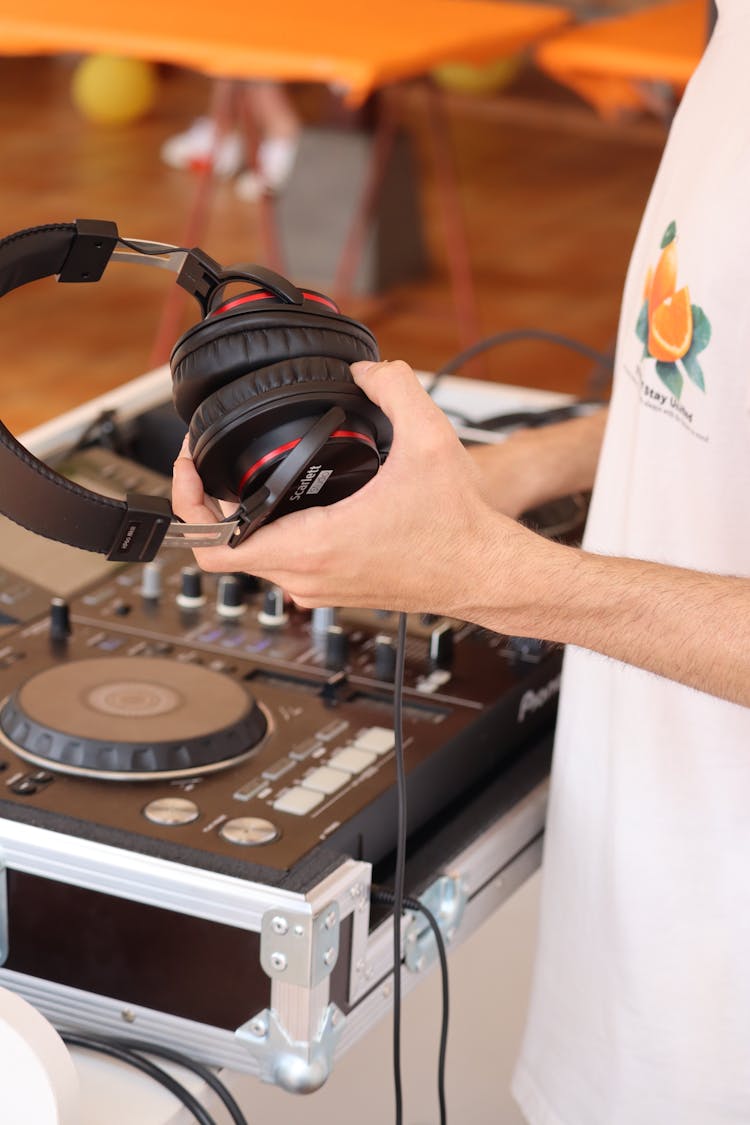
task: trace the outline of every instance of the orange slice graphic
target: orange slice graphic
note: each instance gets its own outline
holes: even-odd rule
[[[676,239],[673,239],[667,246],[663,248],[656,266],[648,295],[649,314],[666,300],[674,294],[677,276],[677,262]]]
[[[693,330],[693,318],[688,288],[684,287],[654,308],[649,324],[649,352],[654,358],[667,362],[673,362],[685,355],[691,345]]]

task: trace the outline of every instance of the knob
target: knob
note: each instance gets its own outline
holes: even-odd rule
[[[242,615],[246,610],[243,587],[239,578],[234,575],[224,575],[219,578],[217,590],[217,603],[216,608],[219,615],[228,618],[236,618]]]
[[[444,621],[431,631],[429,642],[429,658],[430,666],[434,669],[449,669],[453,661],[454,645],[454,633],[452,625],[448,621]]]
[[[336,624],[336,618],[337,612],[335,608],[327,607],[320,607],[313,609],[311,617],[311,629],[315,639],[325,639],[330,627]]]
[[[176,599],[178,605],[184,609],[197,609],[205,604],[206,599],[203,593],[202,573],[197,568],[186,567],[181,570],[181,587]]]
[[[396,646],[393,638],[389,635],[380,634],[375,637],[375,674],[377,679],[386,682],[391,682],[395,679],[396,661]]]
[[[279,586],[269,586],[264,593],[262,609],[258,613],[258,621],[263,627],[276,628],[283,626],[288,620],[288,615],[285,610],[284,603],[284,594]]]
[[[160,562],[156,560],[144,564],[142,570],[140,592],[143,598],[154,602],[160,598],[162,591],[162,567]]]
[[[325,661],[326,667],[332,670],[343,670],[346,666],[348,655],[348,635],[340,625],[331,625],[328,629],[325,642]]]
[[[69,605],[63,598],[55,597],[51,599],[50,608],[50,620],[49,631],[51,640],[58,642],[66,641],[71,632]]]

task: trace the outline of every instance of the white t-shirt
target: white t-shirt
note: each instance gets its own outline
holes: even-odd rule
[[[747,1125],[750,1121],[750,711],[586,651],[570,649],[566,657],[543,870],[542,908],[532,1000],[513,1091],[532,1125]],[[590,551],[652,560],[708,572],[750,576],[750,0],[722,0],[717,28],[679,108],[639,233],[625,285],[612,404],[585,544]]]

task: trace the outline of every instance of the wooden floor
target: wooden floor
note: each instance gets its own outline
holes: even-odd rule
[[[529,75],[524,81],[540,98],[529,111],[525,97],[508,94],[490,102],[451,97],[449,121],[479,298],[482,336],[522,327],[565,333],[599,349],[611,348],[616,330],[621,289],[632,242],[664,142],[660,127],[616,131],[597,124],[592,114]],[[114,219],[123,235],[181,243],[195,183],[193,175],[164,168],[159,158],[160,143],[206,108],[210,89],[205,78],[170,69],[161,72],[161,96],[151,116],[126,127],[102,127],[82,119],[69,100],[72,59],[13,59],[0,61],[1,235],[28,226],[83,217]],[[112,265],[100,284],[65,287],[47,279],[6,296],[0,306],[0,417],[17,433],[150,369],[153,340],[172,277],[160,271]],[[383,356],[408,359],[415,367],[434,370],[461,349],[453,307],[432,162],[421,100],[406,93],[401,105],[419,167],[419,187],[431,268],[420,282],[389,291],[376,302],[355,302],[343,311],[365,319],[376,334]],[[490,353],[481,376],[503,381],[576,392],[584,392],[592,370],[590,362],[562,349],[538,342],[510,345]],[[258,260],[262,256],[257,205],[238,201],[230,184],[220,184],[202,246],[221,262]],[[294,92],[303,115],[320,106],[302,90]]]

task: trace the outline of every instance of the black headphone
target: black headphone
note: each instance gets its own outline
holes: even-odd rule
[[[217,528],[190,527],[176,521],[164,498],[130,494],[124,502],[90,491],[65,478],[34,457],[0,421],[0,512],[32,532],[121,561],[149,561],[166,538],[193,546],[225,542],[234,547],[258,527],[291,511],[336,502],[360,488],[377,472],[391,446],[392,430],[387,418],[356,385],[349,370],[350,362],[379,359],[376,341],[367,328],[341,314],[335,303],[321,293],[301,290],[275,272],[258,265],[223,267],[199,249],[121,238],[114,223],[94,219],[24,229],[0,240],[0,294],[51,275],[61,282],[96,282],[110,260],[156,265],[177,274],[176,282],[199,302],[203,318],[179,338],[170,357],[175,410],[189,427],[190,451],[208,494],[238,504],[237,510]],[[253,284],[253,290],[225,299],[226,286],[240,282]]]

